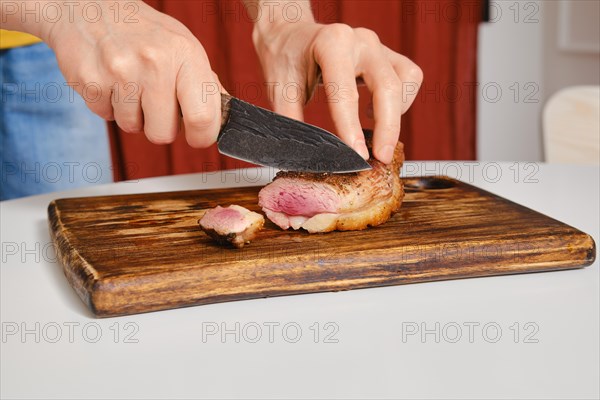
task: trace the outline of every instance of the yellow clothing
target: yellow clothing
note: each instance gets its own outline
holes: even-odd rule
[[[0,29],[0,49],[5,49],[17,47],[26,46],[37,43],[42,41],[42,40],[32,35],[26,33],[15,31],[6,30]]]

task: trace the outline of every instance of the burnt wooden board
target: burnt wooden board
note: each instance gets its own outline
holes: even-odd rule
[[[220,205],[237,204],[258,212],[257,187],[63,199],[53,201],[48,208],[51,235],[68,281],[97,317],[124,315],[187,306],[282,295],[341,290],[461,278],[567,269],[588,266],[595,260],[595,243],[589,235],[558,221],[480,189],[446,177],[404,179],[406,196],[400,211],[384,225],[363,231],[339,232],[312,235],[302,231],[283,231],[267,221],[265,228],[254,242],[240,250],[216,245],[198,228],[197,221],[206,209]]]

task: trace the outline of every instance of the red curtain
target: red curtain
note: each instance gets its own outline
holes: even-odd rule
[[[462,159],[471,160],[475,158],[476,97],[477,93],[476,72],[477,31],[481,13],[480,1],[440,0],[418,0],[412,1],[390,0],[313,0],[313,11],[317,20],[324,23],[340,22],[372,29],[388,47],[409,57],[423,69],[425,78],[420,92],[411,108],[402,120],[401,139],[404,143],[408,160]],[[197,36],[208,54],[213,69],[218,75],[223,85],[231,94],[261,106],[268,107],[268,90],[251,39],[252,23],[240,0],[148,0],[148,4],[180,20]],[[246,167],[250,165],[218,154],[215,146],[202,150],[190,148],[182,135],[172,144],[161,146],[150,144],[144,136],[123,133],[111,122],[110,129],[116,180]],[[327,107],[325,93],[319,88],[305,111],[306,121],[334,131]],[[373,123],[366,111],[371,98],[366,87],[360,87],[360,114],[363,127],[372,129]]]

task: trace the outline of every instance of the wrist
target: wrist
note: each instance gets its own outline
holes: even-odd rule
[[[28,33],[38,37],[44,40],[44,31],[43,27],[46,23],[46,19],[43,14],[43,10],[48,8],[48,4],[49,0],[40,0],[25,2],[20,2],[4,0],[0,0],[0,4],[1,28],[4,29]]]
[[[89,25],[88,30],[99,29],[101,25],[110,22],[128,22],[126,18],[133,18],[143,4],[142,0],[130,0],[124,3],[93,0],[65,1],[45,0],[16,1],[7,0],[0,0],[0,14],[3,29],[25,32],[38,37],[52,47],[54,43],[60,40],[55,37],[61,32],[71,32],[77,26]]]

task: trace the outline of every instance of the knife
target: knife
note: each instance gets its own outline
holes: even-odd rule
[[[337,137],[324,129],[283,116],[226,94],[221,94],[222,126],[216,142],[220,153],[231,157],[263,166],[272,167],[282,170],[317,173],[347,173],[372,169],[370,165],[356,152]]]

